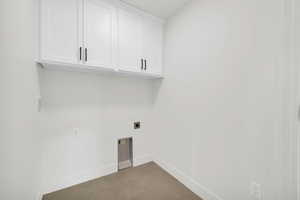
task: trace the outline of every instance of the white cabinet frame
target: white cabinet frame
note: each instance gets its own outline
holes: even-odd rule
[[[37,62],[46,68],[77,71],[109,72],[114,74],[138,76],[148,78],[162,78],[162,62],[153,61],[152,58],[157,59],[163,59],[155,55],[146,55],[149,51],[144,51],[145,45],[143,43],[143,34],[147,34],[147,32],[143,32],[143,28],[142,24],[148,20],[153,20],[159,26],[163,26],[164,21],[158,18],[132,7],[117,0],[113,1],[101,0],[40,0],[39,49]],[[135,37],[127,44],[130,50],[130,43],[138,42],[137,48],[133,48],[136,52],[127,52],[126,48],[122,50],[124,51],[123,61],[130,58],[130,54],[137,56],[132,56],[135,60],[127,63],[134,63],[130,66],[126,66],[120,58],[120,35],[119,12],[126,12],[138,18],[135,29],[141,31],[136,36],[136,42]],[[143,63],[143,67],[147,61],[149,63],[158,63],[155,70],[146,70],[140,67]],[[162,43],[154,52],[162,52]],[[130,26],[134,26],[134,22],[128,21]],[[121,39],[126,42],[126,37]],[[162,27],[159,31],[163,31]]]

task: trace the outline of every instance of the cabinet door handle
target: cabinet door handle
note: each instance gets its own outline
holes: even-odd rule
[[[147,68],[147,60],[145,58],[144,62],[145,60],[145,65],[144,69],[146,72]]]
[[[145,60],[141,59],[141,70],[143,70],[144,66],[144,61]]]
[[[86,47],[85,49],[85,62],[89,61],[88,60],[88,51]]]
[[[80,62],[82,59],[82,47],[80,47],[79,52],[80,50],[79,55]]]

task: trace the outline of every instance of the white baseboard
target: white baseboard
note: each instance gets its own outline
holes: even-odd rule
[[[119,171],[121,169],[125,169],[132,166],[131,160],[127,160],[125,161],[119,162],[119,167],[118,165]]]
[[[43,196],[43,194],[37,194],[36,200],[42,200]]]
[[[59,181],[61,182],[54,184],[56,185],[49,185],[43,188],[39,194],[38,195],[38,200],[41,200],[43,195],[64,189],[82,183],[104,176],[117,172],[118,167],[117,164],[108,164],[100,167],[96,169],[92,169],[82,172],[79,173],[71,177],[64,177],[64,178]]]
[[[148,163],[153,161],[153,160],[152,156],[142,156],[144,157],[140,157],[134,158],[133,163],[133,165],[134,167]]]
[[[141,157],[134,158],[134,164],[133,162],[134,167],[154,161],[155,162],[166,171],[177,179],[188,188],[196,194],[205,200],[223,200],[223,199],[205,187],[200,184],[191,177],[188,176],[167,162],[156,158],[154,160],[152,156],[145,156]],[[104,176],[117,172],[118,166],[117,164],[110,164],[101,168],[98,172],[87,175],[89,173],[85,173],[77,176],[76,177],[66,178],[64,182],[54,186],[49,187],[46,191],[39,193],[37,200],[42,200],[42,194],[46,194],[49,193],[66,188],[98,178]]]
[[[114,173],[118,171],[118,164],[116,163],[114,164],[108,164],[103,166],[98,169],[89,170],[85,172],[79,173],[75,176],[69,177],[65,177],[60,183],[53,185],[47,186],[47,188],[42,189],[37,195],[37,200],[42,200],[42,196],[45,194],[51,193],[65,188],[71,187],[78,184],[82,183],[108,175]],[[134,158],[133,166],[137,166],[153,161],[151,156],[142,156],[144,157],[140,157]]]
[[[200,184],[191,177],[188,176],[179,170],[175,167],[168,163],[159,159],[154,159],[154,163],[155,162],[166,171],[173,176],[179,181],[183,184],[193,192],[203,199],[206,200],[224,200],[216,194],[211,191],[205,187]]]

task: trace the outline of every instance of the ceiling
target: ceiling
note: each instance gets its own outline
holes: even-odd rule
[[[155,16],[157,16],[165,19],[171,16],[178,10],[182,7],[188,2],[192,0],[189,0],[143,0],[121,0],[124,2],[132,5],[149,13]]]

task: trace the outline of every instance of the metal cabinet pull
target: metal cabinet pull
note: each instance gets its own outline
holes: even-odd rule
[[[144,61],[145,60],[141,59],[141,69],[142,71],[144,67],[143,64],[144,66]]]
[[[79,55],[80,62],[82,59],[82,47],[80,47],[79,52],[80,50]]]
[[[147,69],[147,60],[145,58],[144,62],[145,60],[145,67],[144,68],[146,72]]]
[[[89,61],[88,60],[88,55],[87,48],[85,48],[85,62]]]

